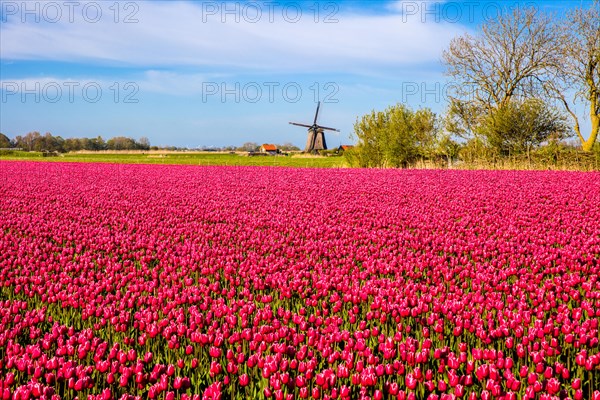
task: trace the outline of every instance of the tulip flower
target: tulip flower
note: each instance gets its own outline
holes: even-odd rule
[[[405,379],[405,383],[408,389],[413,390],[415,389],[417,384],[417,380],[416,379],[412,373],[411,373],[407,375]]]

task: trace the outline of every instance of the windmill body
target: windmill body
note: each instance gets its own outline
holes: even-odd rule
[[[316,128],[318,129],[309,128],[307,140],[305,148],[305,152],[310,152],[318,150],[326,150],[327,148],[324,132],[322,129]]]
[[[304,127],[308,128],[308,133],[307,140],[304,152],[311,153],[320,150],[326,150],[327,148],[324,132],[326,130],[336,131],[339,132],[339,130],[334,128],[325,127],[317,124],[318,115],[319,113],[320,103],[319,101],[313,123],[312,125],[290,122],[290,124]]]

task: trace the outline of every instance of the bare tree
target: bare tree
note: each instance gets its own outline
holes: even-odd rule
[[[560,102],[573,120],[575,131],[584,151],[590,151],[598,138],[600,127],[600,2],[596,1],[589,9],[577,8],[568,13],[565,19],[557,25],[557,31],[560,35],[560,45],[556,47],[561,49],[561,62],[556,65],[554,79],[547,82],[545,87],[549,95]],[[584,104],[588,107],[591,126],[591,131],[587,139],[583,136],[579,118],[574,107],[578,102]],[[571,98],[567,97],[571,93]]]
[[[150,148],[150,142],[148,138],[146,137],[141,137],[137,142],[138,147],[142,150],[149,150]]]
[[[447,74],[454,79],[453,92],[451,96],[450,113],[454,120],[450,128],[456,129],[458,133],[472,134],[480,118],[507,104],[514,98],[539,97],[543,81],[540,77],[545,76],[549,68],[555,66],[559,58],[556,36],[557,32],[553,29],[551,16],[540,12],[534,8],[518,8],[497,18],[481,26],[481,33],[475,37],[468,34],[452,39],[448,50],[444,51],[443,58],[447,68]]]
[[[257,143],[253,142],[247,142],[237,149],[240,151],[249,151],[247,152],[256,151],[259,147],[259,145]]]

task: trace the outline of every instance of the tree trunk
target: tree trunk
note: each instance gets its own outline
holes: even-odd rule
[[[587,140],[583,141],[582,140],[582,145],[583,151],[587,152],[591,151],[596,141],[599,132],[600,124],[600,117],[598,116],[593,116],[592,114],[592,129],[590,135]]]

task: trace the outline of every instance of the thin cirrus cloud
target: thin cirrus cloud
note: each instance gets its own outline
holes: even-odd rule
[[[64,94],[65,98],[81,96],[85,89],[92,90],[96,87],[106,91],[116,83],[108,78],[75,77],[54,76],[32,77],[1,80],[2,88],[11,94],[4,94],[7,98],[22,91],[30,92],[38,87],[45,99],[51,99],[56,95]],[[154,70],[147,70],[134,79],[130,79],[139,89],[148,92],[165,94],[194,95],[201,93],[203,83],[216,78],[207,75]]]
[[[261,73],[306,73],[341,72],[359,74],[367,74],[438,61],[442,50],[452,37],[465,31],[463,25],[447,23],[423,23],[418,15],[406,16],[391,3],[384,13],[359,13],[356,9],[345,12],[343,7],[332,17],[338,22],[324,23],[322,14],[318,23],[307,9],[298,22],[294,23],[276,10],[271,17],[264,9],[262,15],[254,24],[242,14],[237,23],[234,15],[208,14],[203,3],[181,2],[139,2],[134,23],[115,22],[107,9],[103,9],[107,16],[94,23],[75,18],[74,22],[62,19],[56,23],[26,23],[8,18],[2,27],[0,54],[3,60],[50,61],[140,68],[145,71],[161,69],[198,68],[193,73],[173,72],[174,75],[197,77],[199,73],[231,73],[254,71]]]

